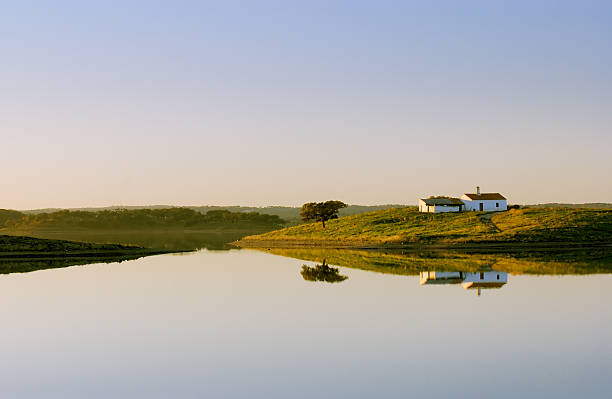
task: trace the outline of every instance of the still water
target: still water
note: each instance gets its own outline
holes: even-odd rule
[[[102,263],[0,275],[0,351],[0,396],[10,398],[108,398],[112,397],[183,398],[391,398],[424,397],[447,398],[467,397],[608,398],[612,389],[612,273],[529,275],[522,268],[488,267],[481,279],[480,270],[436,271],[436,262],[420,264],[418,270],[399,269],[391,274],[369,269],[344,267],[341,262],[326,261],[342,278],[330,283],[305,277],[303,264],[313,268],[319,263],[302,256],[247,250],[214,251],[206,250],[188,254],[155,256],[115,263]],[[456,262],[470,262],[467,255]],[[339,251],[335,258],[347,255]]]

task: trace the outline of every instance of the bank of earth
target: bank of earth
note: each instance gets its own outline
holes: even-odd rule
[[[117,257],[122,256],[144,256],[172,252],[156,249],[145,248],[131,245],[113,244],[103,244],[87,243],[63,240],[45,239],[23,236],[0,235],[0,259],[15,258],[56,258],[60,257],[83,258]]]
[[[384,210],[344,217],[328,221],[325,228],[319,223],[309,223],[242,238],[233,244],[242,247],[270,247],[285,248],[314,246],[336,248],[419,248],[427,247],[448,248],[497,248],[501,249],[530,247],[547,248],[602,246],[612,246],[612,210],[573,209],[563,208],[528,208],[497,212],[469,212],[433,214],[420,212],[414,207]]]

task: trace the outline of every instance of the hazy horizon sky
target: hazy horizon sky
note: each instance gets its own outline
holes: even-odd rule
[[[484,191],[502,192],[511,203],[573,202],[612,202],[612,28],[612,3],[607,1],[441,1],[433,3],[400,1],[200,1],[12,2],[0,8],[0,125],[2,137],[0,208],[29,209],[33,208],[163,204],[186,205],[299,205],[305,202],[336,199],[355,204],[416,203],[418,198],[434,194],[459,195],[480,185]]]

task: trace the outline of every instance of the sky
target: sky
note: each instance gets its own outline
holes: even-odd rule
[[[511,203],[575,202],[612,202],[612,4],[608,1],[298,1],[23,1],[0,4],[0,208],[21,209],[118,205],[300,205],[305,202],[335,199],[354,204],[415,204],[420,197],[474,192],[476,184],[485,192],[502,192]]]

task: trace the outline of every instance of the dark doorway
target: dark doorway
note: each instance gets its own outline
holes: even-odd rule
[[[479,210],[482,211],[483,211],[483,203],[480,203],[479,206]]]

